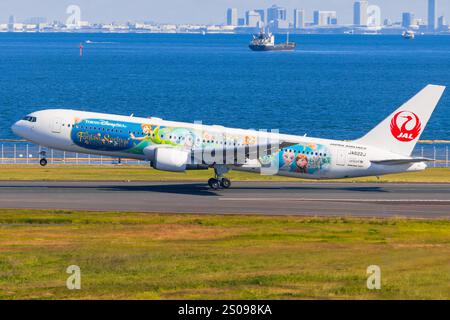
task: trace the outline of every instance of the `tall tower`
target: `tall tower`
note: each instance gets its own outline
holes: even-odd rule
[[[367,18],[368,1],[363,0],[361,1],[356,1],[354,4],[354,25],[359,26],[366,26],[367,24]]]
[[[413,25],[415,18],[414,14],[410,12],[406,12],[402,13],[402,25],[404,28],[408,28],[412,25]]]
[[[434,32],[436,29],[436,17],[437,7],[436,1],[438,0],[428,0],[428,28],[429,30]]]
[[[267,18],[266,22],[269,22],[280,20],[286,21],[287,17],[286,9],[282,7],[276,6],[278,5],[273,5],[273,6],[267,9]]]
[[[305,27],[305,12],[304,10],[294,9],[294,29],[300,29]]]
[[[227,11],[227,25],[232,26],[237,26],[238,24],[238,15],[237,8],[229,8]]]

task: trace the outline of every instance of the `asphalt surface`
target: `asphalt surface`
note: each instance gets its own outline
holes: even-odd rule
[[[379,217],[390,216],[401,216],[431,218],[450,217],[450,184],[382,184],[360,183],[289,183],[267,182],[234,182],[230,190],[212,191],[206,184],[198,183],[152,182],[33,182],[5,181],[0,183],[0,208],[32,208],[106,211],[178,213],[221,214],[307,215],[334,215],[373,216]]]

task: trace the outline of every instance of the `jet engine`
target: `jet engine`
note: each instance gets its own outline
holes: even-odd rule
[[[154,155],[154,161],[152,161],[152,167],[158,170],[168,171],[175,172],[182,172],[186,170],[187,164],[189,159],[190,151],[181,150],[173,148],[156,148]]]

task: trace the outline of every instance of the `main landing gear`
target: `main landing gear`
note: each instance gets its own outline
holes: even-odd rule
[[[225,174],[230,170],[229,168],[223,165],[218,165],[214,166],[215,176],[215,177],[208,180],[208,184],[212,189],[217,190],[221,188],[228,189],[231,185],[231,181],[223,176]]]
[[[231,182],[229,179],[225,178],[211,178],[208,180],[208,184],[212,189],[217,190],[221,188],[227,189],[231,186]]]
[[[41,151],[39,154],[41,158],[39,162],[42,167],[43,165],[43,167],[47,165],[48,162],[46,158],[46,153],[45,151]]]

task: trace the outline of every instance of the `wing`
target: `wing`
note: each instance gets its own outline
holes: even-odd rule
[[[209,147],[194,149],[192,152],[192,157],[197,163],[204,162],[211,164],[215,162],[218,163],[221,159],[223,164],[236,165],[243,165],[250,160],[258,159],[264,156],[269,156],[285,148],[299,144],[297,143],[282,141],[277,143],[266,141],[268,142],[249,145],[233,146],[227,146]],[[213,160],[217,158],[217,161]]]

